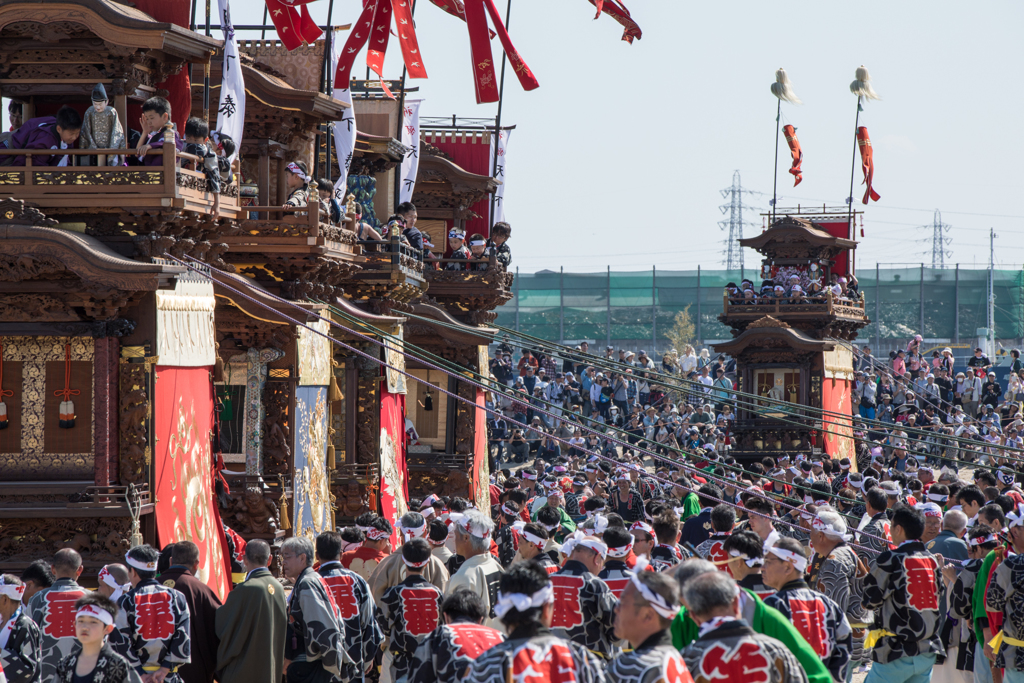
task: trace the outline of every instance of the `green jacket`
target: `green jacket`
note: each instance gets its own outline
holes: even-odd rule
[[[560,543],[564,542],[566,536],[570,535],[577,530],[577,525],[563,508],[557,508],[561,518],[561,530],[555,534],[556,541]],[[538,514],[543,505],[538,511],[531,516],[532,521],[536,523]]]
[[[701,507],[697,495],[691,491],[682,499],[682,506],[685,510],[681,516],[681,521],[685,521],[690,518],[699,514]]]
[[[754,631],[777,639],[791,651],[804,669],[809,683],[832,683],[832,676],[814,650],[790,622],[777,610],[764,604],[758,596],[748,589],[743,589],[754,602],[753,613],[750,625]],[[685,607],[680,610],[670,626],[674,646],[681,650],[698,638],[699,629],[695,622],[687,616]]]
[[[987,642],[984,636],[984,627],[988,625],[988,615],[985,605],[985,595],[993,565],[995,561],[995,550],[987,554],[979,570],[972,595],[972,611],[976,637],[978,642],[983,645]]]

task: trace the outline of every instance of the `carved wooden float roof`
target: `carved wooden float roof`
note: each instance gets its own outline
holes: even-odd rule
[[[411,319],[407,329],[406,339],[419,337],[422,344],[423,337],[429,337],[435,344],[439,338],[445,340],[471,346],[485,346],[491,344],[497,334],[498,330],[490,327],[468,325],[456,319],[440,307],[425,303],[414,303],[411,311],[422,318],[428,318],[432,320],[423,320],[419,318]]]
[[[326,309],[325,305],[299,301],[284,303],[271,296],[267,290],[251,278],[211,268],[211,276],[214,287],[214,294],[219,305],[232,305],[253,320],[275,325],[295,326],[295,321],[310,323],[316,320],[312,312],[322,315]],[[245,298],[238,292],[243,292],[256,301]],[[305,313],[291,305],[292,303],[309,312]]]
[[[253,99],[247,99],[247,114],[249,103],[253,101],[257,107],[261,104],[271,108],[303,113],[319,119],[320,122],[333,121],[341,119],[344,111],[351,106],[318,91],[295,88],[280,76],[261,70],[258,65],[248,63],[247,55],[241,55],[246,94]],[[222,74],[222,56],[217,56],[211,63],[211,89],[219,91]],[[197,85],[200,97],[202,93],[202,79],[192,83],[194,96]],[[215,108],[211,107],[211,115]]]
[[[772,226],[757,236],[740,240],[742,246],[752,248],[763,254],[784,253],[793,249],[802,250],[810,249],[816,252],[822,252],[822,256],[827,257],[846,249],[855,249],[857,245],[855,241],[836,237],[807,219],[790,216],[785,216],[776,220]]]
[[[469,219],[477,216],[470,207],[496,190],[500,182],[490,177],[469,172],[444,157],[421,153],[413,201],[421,217],[447,219]]]
[[[821,341],[791,327],[786,323],[769,316],[765,316],[759,320],[749,324],[745,330],[732,340],[714,345],[715,351],[735,357],[739,356],[749,347],[761,348],[766,347],[784,349],[790,349],[807,352],[820,352],[834,349],[834,343],[829,341]]]
[[[0,41],[0,52],[20,49],[21,45],[10,41],[13,33],[30,38],[41,46],[73,39],[76,33],[84,31],[92,34],[111,45],[140,50],[157,50],[192,63],[205,63],[222,42],[170,23],[159,22],[140,10],[109,0],[8,0],[0,4],[0,34],[4,39]]]

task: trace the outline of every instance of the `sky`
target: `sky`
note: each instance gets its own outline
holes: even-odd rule
[[[866,0],[859,3],[631,0],[628,4],[644,35],[631,45],[620,40],[622,28],[608,15],[594,21],[594,7],[584,0],[511,0],[510,35],[541,86],[525,93],[510,71],[506,75],[503,123],[516,124],[507,155],[506,215],[513,228],[513,264],[523,272],[560,268],[576,272],[612,270],[723,268],[725,232],[720,229],[722,193],[738,169],[744,187],[759,194],[744,195],[747,237],[759,231],[772,194],[777,101],[769,91],[776,67],[785,67],[804,105],[782,104],[782,123],[794,124],[804,152],[803,184],[793,189],[785,140],[779,142],[778,206],[817,205],[844,206],[849,191],[857,99],[848,89],[857,65],[866,64],[881,101],[867,103],[860,122],[871,134],[875,160],[874,186],[881,201],[863,208],[859,162],[853,191],[866,230],[856,259],[861,270],[880,264],[931,264],[933,212],[938,209],[949,228],[948,263],[987,268],[990,228],[996,229],[995,258],[998,267],[1019,268],[1024,260],[1024,203],[1019,198],[1024,182],[1021,72],[1024,62],[1018,34],[1024,22],[1024,3],[1004,1],[972,3]],[[415,15],[422,56],[429,78],[408,82],[420,88],[421,116],[494,117],[496,104],[475,104],[466,25],[426,0],[420,0]],[[235,24],[261,24],[263,5],[259,0],[233,0]],[[334,0],[333,24],[353,23],[361,10],[360,0]],[[389,79],[401,76],[400,50],[393,39],[384,71]],[[326,23],[329,0],[311,3],[314,19]],[[747,249],[745,267],[758,268],[759,255]],[[354,74],[364,74],[365,56],[358,56]],[[500,61],[500,42],[493,40],[495,63]],[[504,14],[505,1],[494,0]]]

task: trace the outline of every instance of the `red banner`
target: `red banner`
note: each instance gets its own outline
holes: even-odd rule
[[[860,126],[857,131],[857,140],[858,146],[862,160],[862,171],[864,175],[864,179],[862,184],[866,185],[865,193],[862,199],[863,204],[868,204],[870,199],[876,202],[881,198],[873,188],[873,148],[866,127]]]
[[[490,165],[490,147],[493,135],[438,136],[434,135],[427,138],[429,142],[448,154],[459,167],[472,173],[490,177],[493,171]],[[484,197],[469,208],[479,217],[470,219],[465,223],[467,238],[476,232],[489,238],[489,217],[491,194]],[[446,255],[450,254],[450,248],[446,246]],[[447,221],[448,227],[452,227],[452,221]]]
[[[631,17],[630,13],[621,0],[590,0],[591,4],[595,5],[597,12],[594,19],[599,18],[602,12],[611,16],[624,28],[622,40],[631,44],[634,39],[640,39],[642,36],[642,32],[638,25]]]
[[[303,3],[298,11],[291,3],[287,4],[281,0],[266,0],[268,11],[280,39],[286,48],[291,51],[304,44],[311,44],[320,38],[323,32],[310,16],[307,6]]]
[[[486,400],[483,390],[477,389],[476,399],[475,420],[474,449],[473,447],[474,462],[472,469],[472,490],[475,496],[478,509],[486,511],[490,509],[491,501],[490,496],[489,449],[486,420],[487,414],[485,410]]]
[[[845,217],[838,221],[824,222],[820,220],[814,220],[815,225],[821,227],[834,237],[851,240],[855,237],[853,223]],[[852,254],[851,250],[843,250],[832,259],[832,272],[839,276],[845,276],[850,273],[854,272],[854,265],[851,258]]]
[[[852,398],[850,380],[825,377],[822,383],[822,394],[823,408],[826,412],[823,418],[823,436],[825,451],[831,459],[850,458],[851,462],[856,462],[853,440],[851,404]]]
[[[209,585],[223,601],[226,597],[230,584],[213,490],[211,435],[213,420],[213,392],[210,367],[184,368],[157,366],[155,386],[155,428],[156,444],[153,463],[154,469],[157,537],[160,547],[179,541],[189,540],[199,545],[200,557],[197,578]]]
[[[801,168],[803,156],[800,144],[795,132],[795,127],[791,125],[784,125],[783,131],[792,156],[792,164],[789,172],[795,177],[794,188],[802,182],[802,172]]]
[[[386,384],[382,381],[380,406],[381,474],[380,490],[382,516],[389,520],[395,530],[391,540],[393,548],[398,548],[401,544],[398,532],[398,520],[408,509],[408,476],[406,463],[405,422],[405,394],[393,394],[387,391]]]

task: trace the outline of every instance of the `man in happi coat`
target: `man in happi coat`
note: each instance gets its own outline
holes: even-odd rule
[[[508,568],[513,561],[518,550],[518,538],[512,525],[519,520],[520,505],[516,502],[509,499],[496,506],[497,510],[495,533],[495,540],[498,546],[498,559],[503,567]]]
[[[764,599],[765,604],[778,610],[793,624],[826,665],[835,680],[845,682],[852,650],[852,629],[846,616],[837,604],[820,592],[810,589],[803,577],[807,567],[807,559],[802,545],[794,539],[784,538],[767,550],[762,573],[766,584],[777,589],[777,593]]]
[[[264,540],[257,539],[247,542],[242,560],[245,577],[228,595],[225,603],[216,613],[215,631],[219,641],[217,657],[218,682],[223,683],[277,683],[282,680],[287,623],[287,608],[284,589],[267,568],[272,558],[270,546]]]
[[[144,680],[153,680],[152,674],[166,683],[183,683],[178,669],[191,661],[191,618],[185,596],[173,588],[162,585],[156,579],[156,571],[160,553],[148,544],[129,549],[126,558],[132,589],[122,597],[119,607],[125,611],[125,624],[122,638],[128,645],[127,660]]]
[[[483,625],[487,612],[484,604],[478,595],[468,588],[462,586],[446,597],[441,608],[443,623],[424,640],[414,654],[409,683],[455,683],[462,680],[471,662],[494,645],[504,642],[506,636],[496,629]]]
[[[1006,526],[1015,554],[1010,554],[995,570],[986,595],[986,606],[989,610],[1001,612],[1003,616],[1002,629],[989,644],[995,656],[995,666],[1004,668],[1004,682],[1009,683],[1024,683],[1024,554],[1024,504],[1018,504],[1016,508],[1006,515]]]
[[[943,576],[946,582],[948,595],[949,617],[957,621],[950,638],[952,648],[957,647],[956,669],[967,680],[975,680],[974,672],[976,666],[985,667],[980,671],[990,673],[989,663],[984,654],[984,649],[977,638],[976,627],[981,625],[973,623],[973,601],[975,589],[984,592],[984,587],[978,587],[978,577],[986,556],[999,546],[999,538],[991,527],[984,524],[976,524],[968,533],[968,542],[970,557],[961,564],[958,572],[955,563],[947,563],[943,569]]]
[[[874,622],[865,639],[864,648],[871,651],[872,666],[865,683],[896,683],[925,675],[934,666],[937,656],[945,654],[939,634],[943,616],[939,613],[940,577],[936,557],[927,551],[920,539],[924,531],[925,520],[922,512],[901,504],[894,509],[890,533],[895,549],[881,552],[863,582],[863,607],[875,610]]]
[[[550,576],[554,592],[554,614],[551,628],[554,635],[573,641],[604,657],[612,657],[619,653],[618,640],[614,634],[614,613],[618,602],[607,585],[598,577],[607,556],[607,545],[595,537],[587,536],[578,531],[563,544],[562,552],[568,558],[561,569]]]
[[[388,650],[392,656],[390,681],[402,681],[409,675],[415,652],[420,645],[437,627],[441,620],[440,609],[445,594],[423,576],[423,569],[433,557],[428,543],[423,538],[412,538],[403,545],[400,556],[406,568],[406,576],[402,581],[385,592],[380,605],[381,625],[389,639]]]
[[[724,543],[730,536],[736,520],[735,508],[726,504],[721,504],[713,508],[710,516],[713,532],[708,539],[696,547],[697,554],[703,558],[715,562],[722,562],[729,559],[727,554],[724,550]],[[731,574],[730,565],[720,565]]]
[[[602,536],[602,540],[608,547],[606,559],[598,576],[607,585],[614,596],[621,599],[621,594],[628,584],[631,576],[636,572],[629,569],[625,561],[633,548],[633,537],[624,527],[607,527]]]
[[[609,662],[606,675],[611,683],[692,683],[692,678],[679,652],[673,645],[669,626],[680,609],[678,585],[670,575],[644,571],[631,576],[622,594],[616,613],[615,634],[630,643],[632,649]]]
[[[390,588],[400,583],[406,577],[406,566],[402,561],[400,552],[394,552],[379,562],[368,580],[375,601],[378,605],[385,592]],[[401,517],[398,524],[403,543],[415,538],[425,538],[427,534],[427,524],[425,518],[418,512],[409,512]],[[445,590],[449,577],[448,570],[438,558],[432,556],[422,571],[423,577],[441,591]]]
[[[81,556],[74,549],[66,548],[55,553],[52,569],[56,579],[52,585],[35,593],[28,603],[27,614],[40,629],[41,680],[48,681],[52,679],[60,661],[76,647],[75,628],[75,602],[87,592],[76,582],[83,569]]]
[[[337,606],[344,629],[344,645],[353,664],[352,669],[344,678],[357,679],[373,666],[375,656],[384,640],[384,635],[375,616],[375,605],[367,582],[358,574],[343,568],[339,560],[343,541],[340,533],[327,530],[318,535],[315,543],[318,562],[317,572],[323,579]]]
[[[181,541],[173,545],[171,567],[159,576],[160,583],[173,588],[184,595],[190,616],[191,661],[178,671],[183,683],[212,683],[217,666],[217,652],[219,644],[215,627],[216,610],[222,605],[221,601],[209,586],[197,578],[195,574],[199,569],[199,547],[191,541]]]
[[[291,661],[286,672],[289,683],[328,683],[342,676],[347,664],[353,664],[344,647],[344,627],[340,619],[339,610],[324,580],[312,568],[315,554],[313,544],[307,537],[293,537],[285,540],[281,547],[281,556],[284,573],[294,584],[288,606],[289,625],[284,656]]]
[[[806,683],[808,679],[803,668],[787,647],[776,639],[756,632],[742,620],[740,607],[741,591],[735,581],[724,572],[711,570],[684,583],[683,600],[688,609],[688,614],[698,625],[700,635],[681,652],[687,667],[695,683],[720,683],[724,681],[760,681],[764,683]]]
[[[651,563],[655,571],[664,571],[682,562],[685,556],[678,545],[680,534],[680,524],[678,515],[671,511],[660,514],[654,521],[653,526],[658,543],[651,551]]]
[[[468,588],[478,595],[488,611],[488,626],[495,627],[499,625],[492,608],[496,601],[498,585],[503,569],[490,552],[493,523],[479,510],[469,509],[457,516],[452,515],[457,554],[466,558],[459,570],[450,578],[446,591],[449,595],[457,588],[464,587]]]
[[[515,563],[501,578],[498,601],[495,610],[509,634],[505,642],[492,646],[477,657],[469,666],[465,679],[465,683],[492,683],[511,680],[562,681],[573,681],[577,683],[602,683],[606,680],[602,662],[583,646],[555,635],[551,630],[555,607],[555,596],[551,580],[546,571],[533,562]]]
[[[40,634],[38,626],[26,615],[21,601],[25,590],[24,582],[10,574],[0,575],[0,672],[6,674],[8,683],[33,683],[40,680]]]

